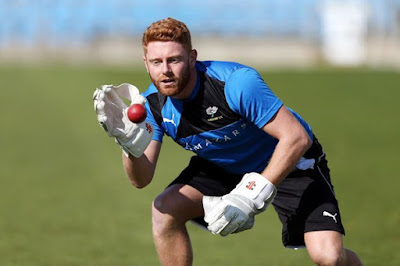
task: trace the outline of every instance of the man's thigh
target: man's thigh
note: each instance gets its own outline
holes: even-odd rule
[[[172,186],[173,187],[185,185],[197,190],[201,195],[212,196],[222,196],[229,193],[240,181],[243,175],[229,173],[223,169],[195,155],[190,161],[189,165],[181,173],[167,188],[164,193],[168,193]],[[204,220],[204,216],[202,206],[202,201],[200,205],[202,212],[198,215],[191,218],[196,223],[203,227],[207,227],[207,224]]]
[[[153,205],[155,210],[163,214],[167,214],[173,217],[177,220],[184,222],[189,220],[203,215],[202,199],[203,195],[201,192],[189,185],[181,184],[175,184],[166,188],[154,201]]]
[[[318,165],[313,171],[295,171],[282,182],[278,187],[278,192],[273,204],[283,225],[282,236],[285,247],[299,247],[304,246],[304,234],[308,232],[323,231],[336,231],[340,235],[345,233],[342,223],[338,203],[334,194],[332,185],[330,182],[329,172],[327,168],[321,170]]]

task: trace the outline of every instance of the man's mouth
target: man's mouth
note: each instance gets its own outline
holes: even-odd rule
[[[174,84],[175,82],[175,80],[173,79],[164,79],[160,81],[162,82],[161,83],[167,86],[170,85]]]

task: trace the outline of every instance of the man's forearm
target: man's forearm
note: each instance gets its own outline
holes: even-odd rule
[[[124,170],[128,177],[130,181],[134,186],[138,188],[142,188],[146,186],[150,183],[152,179],[154,174],[154,170],[155,166],[151,163],[145,155],[138,158],[136,158],[131,155],[127,158],[123,153],[122,157]]]
[[[306,151],[311,145],[311,141],[309,137],[304,135],[297,138],[285,139],[281,139],[278,143],[268,165],[265,169],[261,174],[265,177],[272,183],[277,187],[292,170],[293,170],[297,163]]]
[[[123,154],[122,156],[123,166],[126,173],[130,181],[134,186],[138,188],[142,188],[148,185],[152,180],[161,148],[161,142],[152,140],[144,152],[143,155],[137,158],[131,155],[127,157]]]

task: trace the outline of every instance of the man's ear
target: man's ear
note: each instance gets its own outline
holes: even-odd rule
[[[194,66],[197,60],[197,50],[195,49],[193,49],[190,54],[190,62],[192,66]]]
[[[147,73],[149,73],[149,71],[146,58],[147,57],[143,56],[143,59]]]

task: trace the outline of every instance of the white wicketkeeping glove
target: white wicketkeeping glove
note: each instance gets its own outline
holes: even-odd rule
[[[260,174],[252,172],[252,173],[245,174],[240,183],[230,193],[220,197],[203,196],[204,219],[208,224],[208,230],[215,234],[220,234],[222,237],[232,233],[237,233],[252,228],[254,224],[254,216],[266,210],[268,205],[273,201],[277,192],[276,188],[272,183],[262,176]]]
[[[121,146],[126,156],[130,153],[135,157],[139,157],[142,155],[152,139],[153,133],[153,128],[151,124],[146,121],[136,124],[130,121],[127,116],[127,105],[122,101],[121,97],[131,101],[131,104],[140,104],[144,105],[146,101],[144,97],[140,94],[138,89],[134,86],[128,83],[124,83],[118,86],[108,85],[103,85],[100,89],[96,89],[93,96],[94,104],[94,108],[97,115],[98,122],[110,137],[114,137],[117,144]]]

